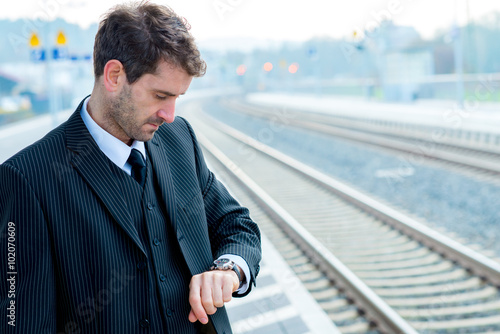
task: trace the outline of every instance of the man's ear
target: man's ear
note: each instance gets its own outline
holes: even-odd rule
[[[104,68],[103,75],[103,82],[108,92],[116,92],[121,90],[121,86],[126,82],[126,75],[125,70],[122,63],[119,60],[113,59],[107,62]]]

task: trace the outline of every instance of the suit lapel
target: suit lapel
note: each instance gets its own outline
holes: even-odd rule
[[[176,179],[175,171],[173,170],[175,163],[169,154],[170,150],[166,143],[160,140],[156,134],[151,140],[145,144],[152,162],[152,166],[158,182],[163,203],[165,203],[166,211],[176,235],[178,242],[187,265],[192,275],[202,272],[206,269],[206,264],[212,262],[210,246],[208,239],[204,240],[201,234],[203,230],[203,226],[186,225],[185,222],[192,223],[189,217],[186,216],[182,194],[175,193],[176,191],[183,192],[180,184],[189,181],[182,179]],[[206,248],[207,251],[198,251]]]
[[[174,230],[177,231],[176,218],[176,211],[175,188],[166,152],[168,151],[163,146],[164,144],[155,136],[148,142],[146,142],[146,149],[150,152],[149,156],[151,159],[153,169],[159,184],[162,198],[165,204],[166,210]]]
[[[78,172],[104,204],[112,216],[117,222],[133,240],[142,251],[146,254],[141,242],[137,231],[128,212],[125,201],[120,194],[122,193],[119,186],[116,182],[109,164],[111,163],[100,149],[87,129],[80,115],[80,111],[83,104],[83,101],[68,121],[66,129],[67,147],[72,153],[71,164]]]

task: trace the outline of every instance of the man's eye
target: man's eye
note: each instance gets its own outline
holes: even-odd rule
[[[160,95],[156,94],[156,98],[160,100],[164,100],[168,97],[166,96]]]

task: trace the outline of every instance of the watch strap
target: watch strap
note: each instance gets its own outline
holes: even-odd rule
[[[239,269],[235,262],[232,268],[232,269],[236,274],[238,278],[239,282],[239,286],[238,289],[242,287],[243,283],[241,276],[240,270]]]

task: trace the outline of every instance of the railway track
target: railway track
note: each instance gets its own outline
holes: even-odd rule
[[[381,120],[316,113],[287,109],[287,115],[292,117],[276,117],[276,108],[249,105],[233,100],[223,100],[221,104],[232,110],[269,120],[326,134],[365,144],[406,153],[414,157],[422,157],[427,159],[450,163],[457,166],[488,174],[495,177],[497,181],[500,174],[500,135],[496,134],[474,132],[446,127],[441,128],[400,122],[390,122]]]
[[[484,256],[455,242],[375,200],[272,149],[263,145],[199,112],[199,105],[191,104],[187,108],[209,161],[225,172],[224,180],[236,194],[250,209],[263,230],[283,253],[285,258],[302,279],[307,287],[343,333],[500,333],[500,265]]]

